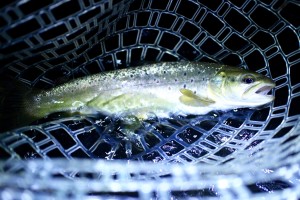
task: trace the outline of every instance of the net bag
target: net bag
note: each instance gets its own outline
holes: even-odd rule
[[[201,198],[214,199],[300,199],[299,171],[300,163],[299,125],[300,107],[300,80],[299,76],[300,60],[299,36],[300,32],[300,3],[296,0],[234,0],[228,1],[214,0],[57,0],[24,0],[22,1],[0,1],[0,78],[9,77],[30,88],[46,89],[75,78],[110,70],[115,70],[135,66],[149,62],[190,60],[221,63],[248,68],[272,78],[276,84],[274,91],[275,101],[270,105],[257,109],[239,109],[226,112],[215,111],[199,116],[172,116],[167,119],[151,119],[146,126],[141,129],[141,143],[131,142],[129,146],[119,132],[109,133],[103,132],[114,120],[101,114],[93,116],[67,116],[63,113],[53,114],[26,126],[8,131],[0,134],[0,199],[197,199]]]

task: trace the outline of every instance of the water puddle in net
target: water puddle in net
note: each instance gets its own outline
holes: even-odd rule
[[[137,120],[134,116],[117,118],[109,117],[101,114],[92,117],[96,119],[94,124],[100,137],[98,146],[103,144],[110,145],[110,149],[106,148],[107,151],[102,158],[109,159],[134,159],[143,160],[143,158],[148,157],[153,154],[157,154],[164,160],[169,160],[175,156],[179,156],[186,151],[190,153],[192,148],[197,146],[205,138],[218,145],[228,141],[233,132],[238,130],[245,121],[249,119],[255,110],[245,109],[236,110],[227,112],[220,112],[216,111],[200,116],[193,115],[185,116],[178,116],[174,115],[169,118],[165,118],[159,119],[154,117],[142,122]],[[221,133],[217,133],[218,129]],[[203,155],[199,156],[195,155],[200,158]]]
[[[38,124],[45,124],[43,128],[48,129],[57,125],[66,126],[64,134],[69,133],[73,138],[79,130],[85,130],[84,134],[79,134],[76,136],[80,141],[82,146],[92,158],[109,159],[117,159],[148,160],[155,162],[163,160],[169,161],[178,156],[185,160],[195,160],[200,161],[203,156],[219,148],[226,143],[230,142],[231,138],[246,141],[251,138],[256,134],[256,128],[255,123],[260,123],[265,120],[269,112],[269,108],[255,110],[251,109],[239,109],[226,112],[218,111],[214,111],[204,115],[193,115],[183,116],[173,115],[168,118],[158,118],[154,115],[146,121],[140,121],[134,116],[111,117],[100,113],[94,115],[84,116],[75,116],[71,117],[66,113],[54,113],[35,123]],[[220,150],[219,156],[225,157]],[[185,157],[190,154],[191,158]]]

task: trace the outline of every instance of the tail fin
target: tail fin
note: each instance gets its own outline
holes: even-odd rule
[[[0,86],[0,133],[3,132],[26,125],[35,120],[26,113],[26,106],[25,100],[31,92],[31,89],[23,84],[12,79],[4,78],[1,77]]]

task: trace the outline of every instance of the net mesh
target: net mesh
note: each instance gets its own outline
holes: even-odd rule
[[[300,148],[298,138],[300,131],[299,117],[300,113],[300,80],[297,72],[300,67],[300,50],[299,45],[300,25],[299,20],[300,4],[295,0],[230,1],[188,0],[122,0],[108,1],[87,0],[82,1],[26,0],[22,1],[0,1],[0,75],[12,77],[30,87],[45,89],[75,78],[104,71],[136,66],[151,61],[169,61],[188,60],[216,62],[237,66],[243,66],[271,77],[277,83],[274,92],[276,99],[270,106],[258,109],[240,109],[228,112],[215,111],[203,116],[173,116],[168,119],[150,119],[140,131],[141,141],[128,144],[117,131],[109,134],[103,131],[115,121],[104,115],[67,117],[62,113],[50,115],[28,126],[0,134],[0,155],[2,159],[0,170],[0,198],[5,199],[48,199],[52,198],[71,199],[117,199],[121,198],[136,199],[183,199],[192,198],[251,199],[255,198],[300,199],[299,176]]]

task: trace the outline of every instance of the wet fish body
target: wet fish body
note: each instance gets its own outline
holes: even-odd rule
[[[256,107],[273,101],[274,97],[266,94],[276,85],[272,80],[260,74],[243,69],[224,65],[209,63],[183,61],[181,62],[164,62],[112,71],[105,72],[73,80],[67,83],[60,85],[49,90],[39,91],[32,90],[23,94],[22,98],[16,98],[21,100],[18,111],[18,118],[14,117],[18,125],[41,118],[51,113],[64,111],[77,112],[84,114],[99,112],[114,116],[129,115],[133,115],[142,120],[146,119],[150,115],[160,117],[167,117],[171,114],[180,114],[184,115],[195,114],[204,114],[213,110],[225,110],[246,107]],[[10,116],[15,112],[7,106],[9,100],[0,107],[8,110],[12,110]],[[0,116],[1,118],[8,116],[4,114]]]
[[[269,79],[262,75],[239,68],[216,64],[208,63],[186,62],[166,62],[106,72],[78,79],[57,87],[48,91],[44,91],[29,98],[27,104],[33,105],[34,109],[31,107],[27,107],[27,112],[36,117],[42,117],[52,112],[63,111],[78,111],[82,113],[87,113],[98,111],[110,114],[121,114],[128,113],[136,115],[144,119],[149,112],[153,113],[159,117],[168,117],[170,113],[181,114],[204,114],[212,110],[225,110],[240,107],[255,107],[272,101],[274,97],[264,95],[262,99],[258,102],[251,100],[251,97],[246,97],[246,101],[241,101],[232,90],[235,89],[243,91],[242,84],[247,85],[242,82],[242,76],[247,75],[260,84],[268,91],[274,87],[274,83]],[[234,86],[229,85],[233,82],[239,82]]]

